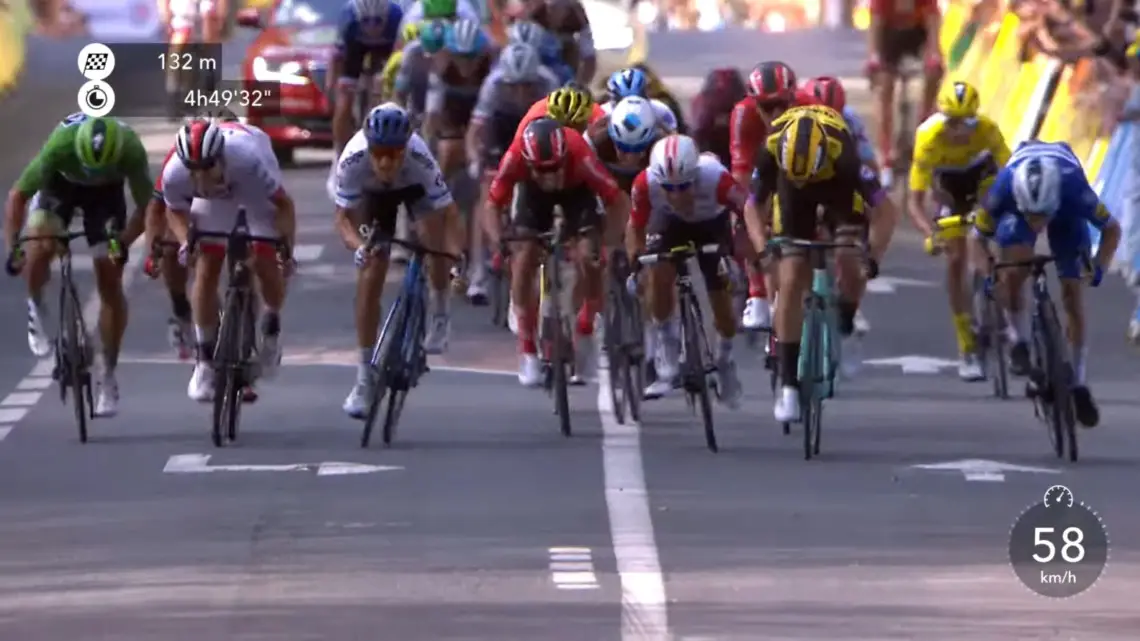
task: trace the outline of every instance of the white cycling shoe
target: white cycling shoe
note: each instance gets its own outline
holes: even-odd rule
[[[773,414],[776,421],[783,423],[792,423],[801,421],[801,411],[799,393],[797,388],[789,386],[782,386],[779,391],[774,406]]]
[[[771,326],[771,307],[767,299],[760,297],[749,297],[746,302],[741,321],[742,326],[746,329],[753,330],[769,329]]]

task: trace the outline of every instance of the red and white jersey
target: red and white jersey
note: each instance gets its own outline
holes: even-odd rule
[[[635,229],[644,229],[653,213],[659,213],[677,217],[687,222],[695,222],[711,220],[729,211],[741,214],[748,197],[747,189],[737,182],[714,154],[705,152],[700,158],[697,177],[691,189],[694,193],[692,210],[681,211],[671,205],[667,197],[667,193],[648,169],[644,170],[635,178],[632,188],[632,205],[631,218]]]
[[[283,190],[281,170],[271,148],[268,136],[255,127],[238,123],[220,123],[225,142],[223,150],[223,182],[216,187],[206,188],[196,184],[189,169],[173,154],[168,157],[155,187],[157,193],[162,193],[166,206],[174,211],[189,212],[193,199],[222,200],[253,209],[260,209],[269,205],[270,200]]]

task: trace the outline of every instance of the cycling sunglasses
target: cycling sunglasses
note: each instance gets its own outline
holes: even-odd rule
[[[368,150],[371,157],[376,160],[398,160],[403,157],[406,147],[402,146],[373,145],[375,146],[369,146]]]
[[[661,188],[665,191],[671,193],[682,193],[687,191],[694,185],[693,180],[680,183],[660,183]]]
[[[974,129],[978,123],[978,119],[975,117],[969,117],[967,118],[946,116],[945,126],[950,128],[969,129]]]
[[[766,114],[771,114],[778,111],[785,111],[790,108],[791,104],[790,101],[784,100],[772,100],[770,101],[757,101],[756,104],[757,108],[762,112]]]
[[[564,163],[560,161],[550,161],[546,162],[534,162],[530,164],[531,170],[537,174],[545,174],[547,175],[556,173],[560,171],[564,168]]]

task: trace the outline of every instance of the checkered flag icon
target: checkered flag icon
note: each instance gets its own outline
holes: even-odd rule
[[[110,54],[104,53],[92,53],[87,55],[84,65],[84,73],[92,71],[100,71],[105,68]]]

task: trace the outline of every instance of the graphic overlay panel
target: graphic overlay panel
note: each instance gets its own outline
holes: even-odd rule
[[[80,111],[88,117],[103,117],[111,113],[116,103],[116,95],[113,89],[108,83],[97,80],[90,80],[81,86],[77,95],[77,102]]]
[[[1085,504],[1075,500],[1073,492],[1065,486],[1055,485],[1047,490],[1042,501],[1029,507],[1014,523],[1009,542],[1009,558],[1015,574],[1026,587],[1040,595],[1052,598],[1068,598],[1086,591],[1099,579],[1107,564],[1109,544],[1107,530],[1097,514]]]
[[[113,73],[116,61],[113,51],[106,45],[101,43],[90,43],[81,49],[77,61],[78,67],[85,80],[104,80]]]

